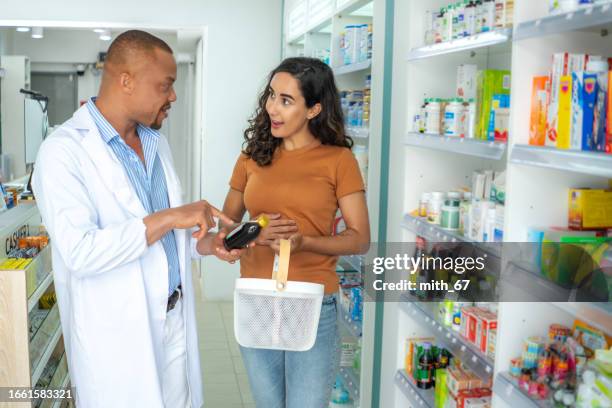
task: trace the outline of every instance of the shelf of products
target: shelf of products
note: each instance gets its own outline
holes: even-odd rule
[[[496,375],[493,388],[494,393],[512,407],[531,408],[550,408],[553,406],[551,402],[547,401],[533,399],[518,386],[518,381],[507,373],[501,372]]]
[[[599,330],[609,335],[612,335],[612,303],[608,302],[554,302],[553,304],[557,307],[576,317]]]
[[[480,378],[486,380],[490,378],[493,373],[494,362],[493,359],[485,355],[466,339],[459,334],[458,332],[439,323],[437,319],[433,316],[431,311],[418,302],[412,301],[413,297],[405,296],[403,301],[400,306],[402,310],[422,325],[429,327],[436,340],[458,358]]]
[[[53,281],[53,273],[51,270],[37,288],[28,299],[28,312],[32,311],[41,297],[49,287]]]
[[[564,150],[551,147],[547,147],[527,145],[514,145],[511,150],[510,157],[510,161],[517,164],[549,168],[604,177],[608,178],[612,178],[612,155],[601,152],[592,152],[573,150]]]
[[[456,137],[442,136],[434,134],[427,134],[411,132],[405,136],[404,142],[406,145],[438,150],[495,160],[500,160],[503,156],[506,149],[506,143],[491,141],[485,141],[477,139],[462,138]]]
[[[339,370],[344,386],[346,386],[352,399],[356,401],[359,400],[360,380],[358,376],[355,373],[354,369],[347,367],[340,367],[340,370]]]
[[[519,23],[516,27],[514,34],[514,41],[573,31],[596,28],[600,26],[608,25],[612,23],[612,5],[609,3],[601,5],[587,5],[576,10],[567,12],[550,15],[543,18]]]
[[[442,42],[411,49],[406,59],[410,61],[434,57],[436,56],[466,51],[501,44],[509,41],[512,35],[512,30],[508,28],[481,33],[464,38],[457,39],[445,42]]]
[[[367,139],[369,136],[369,132],[370,134],[369,128],[365,127],[358,127],[350,126],[345,129],[349,137],[360,139]]]
[[[346,261],[351,267],[355,271],[359,272],[363,271],[363,269],[365,261],[364,256],[358,255],[346,255],[348,256],[343,256],[342,259]]]
[[[62,335],[60,322],[59,319],[59,311],[56,305],[43,324],[44,327],[48,319],[49,322],[48,327],[39,329],[39,332],[32,342],[31,344],[32,380],[32,384],[36,384],[42,373],[46,364]]]
[[[395,383],[410,402],[411,406],[419,408],[423,407],[434,408],[434,390],[425,390],[419,389],[407,375],[405,371],[401,369],[396,372],[395,379]]]
[[[336,76],[354,73],[370,69],[372,61],[369,58],[368,60],[346,65],[334,67],[333,71]]]
[[[342,306],[340,308],[341,312],[340,313],[341,320],[343,324],[347,329],[352,336],[357,338],[362,336],[362,322],[353,320],[350,316],[347,310]]]

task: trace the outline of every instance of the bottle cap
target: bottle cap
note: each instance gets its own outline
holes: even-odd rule
[[[261,226],[259,227],[264,228],[268,226],[269,222],[269,218],[265,215],[262,215],[258,218],[257,223]]]

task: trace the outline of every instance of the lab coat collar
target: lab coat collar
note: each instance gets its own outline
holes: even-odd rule
[[[69,124],[82,135],[81,144],[97,169],[103,181],[107,187],[113,194],[118,202],[120,203],[133,215],[140,218],[144,218],[147,214],[135,191],[128,178],[122,165],[102,138],[97,127],[90,114],[86,105],[84,105],[76,111]]]

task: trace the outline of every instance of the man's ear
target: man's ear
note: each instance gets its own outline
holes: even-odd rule
[[[308,110],[307,117],[308,120],[310,120],[314,118],[319,115],[322,109],[322,105],[319,103],[316,104]]]
[[[123,91],[128,94],[132,94],[134,87],[134,81],[132,75],[126,72],[124,72],[119,75],[120,86]]]

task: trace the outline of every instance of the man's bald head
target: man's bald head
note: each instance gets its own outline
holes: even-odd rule
[[[155,58],[155,53],[156,49],[173,54],[172,50],[166,42],[159,38],[149,33],[139,30],[129,30],[119,35],[111,44],[108,50],[105,61],[105,65],[116,66],[126,68],[132,65],[143,58]]]
[[[172,102],[176,100],[173,84],[176,79],[176,64],[171,48],[162,40],[146,32],[137,30],[130,30],[119,35],[112,43],[108,50],[104,65],[104,73],[98,95],[98,101],[112,106],[129,120],[133,121],[155,128],[161,127],[161,123],[167,116],[167,112]]]

